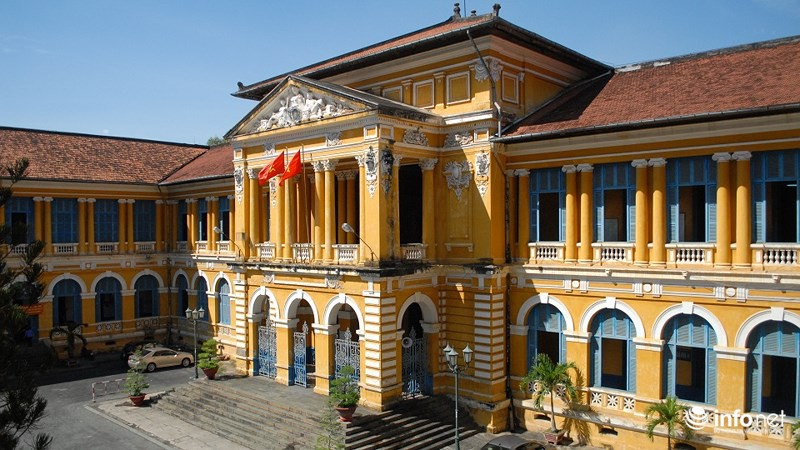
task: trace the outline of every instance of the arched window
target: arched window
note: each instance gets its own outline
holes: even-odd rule
[[[201,277],[198,277],[197,282],[197,303],[196,307],[197,309],[201,308],[207,312],[202,320],[209,321],[208,296],[208,287],[205,279]]]
[[[179,275],[176,280],[176,284],[178,295],[178,313],[182,315],[189,308],[188,287],[188,282],[185,276]]]
[[[96,293],[95,308],[96,321],[99,322],[117,320],[122,320],[121,287],[119,281],[112,277],[105,277],[98,282],[95,289]]]
[[[150,275],[143,275],[135,282],[136,308],[136,317],[151,317],[159,315],[159,288],[157,279]]]
[[[539,353],[544,353],[548,355],[553,362],[566,362],[566,338],[563,332],[565,325],[565,321],[562,314],[557,308],[550,304],[538,304],[533,308],[528,317],[528,362],[529,366],[535,359]]]
[[[78,323],[82,323],[81,292],[80,286],[75,280],[66,279],[58,282],[53,289],[53,325],[66,324],[70,322]]]
[[[751,351],[748,357],[749,407],[751,411],[780,414],[781,412],[794,417],[800,412],[800,364],[800,329],[793,324],[783,321],[768,321],[755,328],[748,337],[748,347]]]
[[[625,313],[616,309],[602,309],[592,320],[590,325],[591,339],[591,381],[593,386],[625,390],[631,392],[636,392],[636,351],[633,339],[637,334],[633,323]]]
[[[218,284],[218,289],[216,294],[218,311],[218,323],[228,325],[230,325],[230,288],[228,282],[222,279]]]
[[[696,315],[682,314],[673,318],[665,325],[662,338],[667,342],[663,352],[664,386],[664,392],[668,395],[676,396],[681,399],[711,404],[716,404],[717,375],[716,370],[716,354],[713,349],[717,342],[716,333],[706,320]]]

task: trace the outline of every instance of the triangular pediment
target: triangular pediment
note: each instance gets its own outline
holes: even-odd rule
[[[347,88],[342,88],[342,92],[338,92],[327,87],[302,78],[289,76],[266,97],[232,130],[232,136],[250,134],[282,129],[325,120],[356,112],[374,109],[378,106],[346,94]]]

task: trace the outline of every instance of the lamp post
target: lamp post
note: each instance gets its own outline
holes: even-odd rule
[[[371,260],[369,261],[373,262],[375,258],[375,254],[371,247],[362,239],[358,233],[356,233],[352,226],[348,223],[344,222],[341,227],[344,232],[353,234],[370,250],[371,256]]]
[[[455,378],[455,449],[460,450],[458,416],[458,380],[459,374],[465,371],[471,362],[473,351],[468,345],[464,348],[463,353],[464,365],[458,365],[458,359],[459,353],[448,344],[443,350],[443,355],[444,355],[450,371],[454,374]]]
[[[234,240],[230,239],[219,226],[216,226],[212,229],[215,233],[220,235],[223,239],[227,239],[236,249],[237,253],[237,260],[241,258],[242,254],[241,250]]]
[[[187,319],[191,321],[193,325],[194,345],[194,370],[195,374],[194,378],[197,379],[199,378],[198,370],[197,351],[197,321],[204,318],[205,314],[205,310],[201,307],[193,310],[189,308],[185,311],[185,315]]]

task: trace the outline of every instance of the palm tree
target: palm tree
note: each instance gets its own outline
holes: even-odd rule
[[[687,405],[678,402],[678,399],[674,396],[667,396],[667,398],[659,403],[652,404],[646,409],[647,427],[647,435],[652,442],[655,428],[660,425],[664,425],[667,429],[668,450],[672,448],[671,442],[673,438],[678,437],[678,428],[684,439],[689,439],[693,436],[693,431],[687,424],[685,418],[685,413],[689,409]]]
[[[796,450],[800,450],[800,421],[793,423],[791,430],[792,434],[792,441],[793,449]]]
[[[560,388],[564,388],[564,395],[568,401],[572,402],[576,400],[578,396],[576,387],[570,375],[569,370],[575,370],[577,374],[577,368],[574,362],[564,363],[554,363],[547,354],[539,353],[528,373],[520,382],[520,388],[523,392],[527,392],[531,384],[538,384],[538,388],[533,391],[533,398],[535,407],[541,409],[544,397],[549,395],[550,401],[550,406],[551,430],[556,434],[557,430],[554,407],[554,395]]]

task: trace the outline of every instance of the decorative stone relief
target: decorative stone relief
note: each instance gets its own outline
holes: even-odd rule
[[[502,66],[498,60],[490,57],[486,58],[483,59],[489,67],[489,71],[487,74],[487,71],[480,59],[476,61],[475,66],[475,76],[476,80],[481,81],[487,80],[489,75],[496,81],[499,80],[502,70]]]
[[[329,98],[317,98],[310,90],[296,86],[292,86],[277,99],[280,104],[278,108],[263,114],[261,118],[256,120],[253,131],[258,132],[266,131],[275,128],[281,128],[294,126],[304,122],[337,116],[354,111],[351,107],[337,102]]]
[[[326,288],[333,289],[341,289],[342,285],[341,283],[342,277],[340,276],[329,276],[325,277],[325,284]]]
[[[429,142],[425,134],[421,132],[419,127],[415,129],[409,129],[405,130],[403,138],[403,142],[405,143],[424,146],[428,146]]]
[[[458,132],[450,133],[447,137],[444,144],[445,147],[456,147],[463,146],[471,144],[474,140],[473,133],[470,131],[460,131]]]
[[[341,132],[336,132],[332,133],[328,133],[326,136],[326,146],[329,147],[335,146],[341,144]]]
[[[419,165],[422,171],[428,171],[433,170],[438,161],[438,159],[432,158],[428,159],[424,159],[420,160]]]
[[[456,196],[460,201],[461,195],[463,189],[469,186],[471,176],[470,171],[471,170],[469,162],[465,161],[450,161],[444,165],[444,174],[445,174],[449,189],[453,190]]]
[[[475,174],[475,181],[479,192],[482,197],[484,196],[488,188],[489,182],[489,169],[490,167],[489,154],[484,151],[477,154],[475,164],[476,169]]]
[[[378,173],[378,167],[377,154],[371,145],[368,150],[362,155],[356,157],[359,166],[365,168],[365,181],[370,197],[373,197],[377,185]]]
[[[395,157],[388,148],[381,151],[381,185],[385,194],[390,192],[392,184],[392,168],[395,162],[399,163],[399,157]]]
[[[243,199],[243,191],[244,169],[241,167],[237,167],[234,171],[235,192],[236,196],[237,203],[241,203]]]
[[[267,156],[271,156],[275,155],[276,151],[274,143],[265,143],[264,146],[264,155]]]
[[[259,169],[251,168],[247,169],[248,178],[255,180],[258,179],[258,174],[260,171]]]
[[[270,202],[273,208],[277,206],[277,196],[279,177],[273,177],[268,181],[269,185]]]

